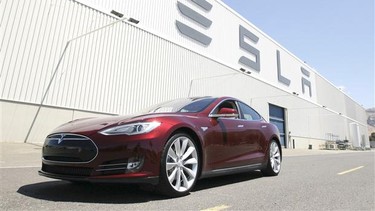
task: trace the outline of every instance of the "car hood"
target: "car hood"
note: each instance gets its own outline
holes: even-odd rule
[[[114,116],[112,117],[101,117],[89,118],[77,119],[64,124],[55,129],[52,133],[79,133],[84,135],[88,135],[90,134],[98,131],[112,125],[115,125],[128,119],[132,118],[132,116]]]
[[[109,127],[135,122],[139,122],[160,117],[171,117],[186,116],[186,112],[184,115],[173,113],[164,114],[160,113],[161,114],[151,114],[139,115],[121,116],[105,117],[87,118],[74,120],[64,124],[55,129],[52,133],[76,133],[84,135],[88,135],[92,134]]]

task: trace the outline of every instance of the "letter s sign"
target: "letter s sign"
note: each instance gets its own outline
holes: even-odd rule
[[[245,38],[249,39],[256,44],[258,42],[259,38],[251,32],[240,25],[239,28],[239,42],[240,48],[246,51],[251,54],[255,57],[255,61],[252,60],[247,57],[243,56],[239,59],[239,62],[255,70],[255,71],[260,72],[260,51],[252,46],[245,42]]]

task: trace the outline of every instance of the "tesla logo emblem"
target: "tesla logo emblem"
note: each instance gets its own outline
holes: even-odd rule
[[[177,5],[177,6],[182,15],[193,21],[195,23],[200,27],[206,30],[211,26],[212,22],[212,21],[207,18],[189,7],[179,1],[178,0]],[[189,26],[177,20],[176,21],[176,26],[179,31],[184,35],[206,46],[207,46],[211,43],[212,39],[212,38]],[[205,0],[192,0],[199,8],[204,10],[205,12],[209,12],[212,8],[212,4],[211,4]]]
[[[62,142],[65,135],[63,134],[61,134],[61,138],[58,139],[58,144],[60,144]]]

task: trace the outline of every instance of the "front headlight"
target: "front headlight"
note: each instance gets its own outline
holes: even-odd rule
[[[159,126],[160,126],[161,123],[159,122],[142,122],[138,123],[128,124],[117,126],[103,130],[98,133],[100,133],[104,135],[124,135],[122,134],[131,135],[135,135],[147,133],[151,132],[153,130]]]

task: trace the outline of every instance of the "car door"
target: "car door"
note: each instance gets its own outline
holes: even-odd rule
[[[206,136],[206,144],[207,162],[211,169],[217,169],[228,168],[238,166],[242,164],[244,159],[242,156],[247,155],[250,147],[248,139],[246,136],[247,131],[244,120],[240,118],[229,117],[231,118],[221,117],[217,118],[211,118],[211,126]],[[236,110],[239,114],[239,108],[235,101],[231,100],[227,100],[218,105],[216,109],[211,113],[216,114],[222,108],[228,108]]]
[[[243,103],[238,101],[237,103],[240,110],[240,117],[244,126],[245,131],[243,133],[243,141],[246,142],[246,151],[247,149],[246,155],[242,155],[242,158],[245,163],[254,164],[258,163],[262,161],[264,156],[264,152],[263,148],[266,146],[265,141],[266,143],[265,137],[262,131],[267,129],[267,124],[259,114],[253,109],[249,106]]]

